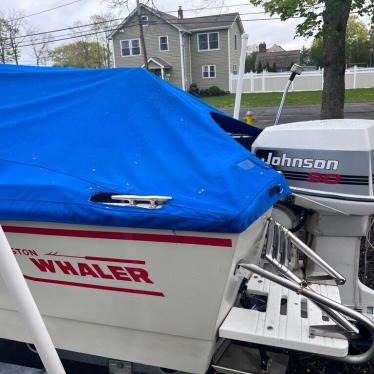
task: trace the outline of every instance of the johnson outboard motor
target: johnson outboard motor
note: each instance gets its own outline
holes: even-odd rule
[[[292,199],[276,208],[277,219],[290,228],[304,229],[305,239],[314,250],[338,271],[346,276],[347,282],[340,290],[343,303],[374,317],[374,291],[363,285],[358,278],[361,239],[368,234],[370,217],[374,212],[373,176],[374,156],[374,120],[325,120],[323,121],[307,121],[270,127],[264,130],[254,143],[252,149],[257,156],[272,166],[286,177],[294,193]],[[312,276],[318,276],[318,269],[313,265],[305,270]]]

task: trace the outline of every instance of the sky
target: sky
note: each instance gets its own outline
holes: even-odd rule
[[[79,21],[87,24],[91,15],[107,11],[108,7],[105,0],[81,0],[78,2],[55,10],[51,12],[45,13],[27,18],[27,26],[31,27],[40,31],[45,31],[68,27]],[[177,10],[179,5],[183,5],[185,17],[200,16],[220,13],[239,12],[243,20],[258,18],[269,18],[266,14],[252,15],[247,13],[264,11],[263,9],[249,5],[249,0],[191,0],[187,1],[177,0],[154,0],[154,3],[159,10],[168,12]],[[302,48],[303,45],[309,45],[310,41],[300,38],[294,38],[295,34],[295,30],[299,20],[292,19],[282,23],[280,20],[247,22],[243,22],[245,29],[249,36],[249,45],[258,44],[265,41],[269,47],[274,44],[280,45],[286,49],[295,49]],[[64,4],[72,2],[74,0],[0,0],[0,11],[6,13],[16,9],[27,15]],[[21,57],[21,63],[28,64],[33,62],[32,52],[25,48]],[[188,11],[192,9],[217,6],[217,9],[206,9],[195,11]],[[128,14],[129,9],[123,8],[119,15],[124,17]],[[130,0],[130,10],[135,6],[135,0]],[[62,42],[57,42],[52,45],[57,45]]]

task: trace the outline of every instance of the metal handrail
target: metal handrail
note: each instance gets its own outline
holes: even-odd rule
[[[315,252],[310,248],[295,235],[277,222],[270,218],[269,218],[271,225],[269,225],[269,231],[273,227],[278,230],[278,232],[283,234],[293,245],[303,253],[323,270],[339,285],[344,285],[346,281],[344,277],[332,267],[325,261]],[[272,257],[269,251],[269,247],[273,247],[270,242],[267,249],[267,255]],[[280,234],[278,234],[278,241],[280,242]],[[275,256],[279,257],[281,256],[278,252]],[[280,247],[280,243],[277,243],[277,246]],[[271,234],[269,232],[269,237]]]
[[[364,353],[356,355],[348,355],[344,357],[325,356],[338,361],[350,364],[361,364],[374,358],[374,322],[362,314],[339,303],[319,294],[302,281],[300,284],[277,275],[266,270],[254,264],[243,263],[239,263],[237,268],[241,268],[261,276],[286,288],[306,297],[322,307],[323,311],[333,311],[335,316],[334,321],[336,317],[336,313],[340,313],[364,325],[370,333],[372,339],[372,343],[369,349]]]

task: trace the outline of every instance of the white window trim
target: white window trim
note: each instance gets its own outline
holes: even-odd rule
[[[161,35],[163,36],[159,36],[159,51],[162,52],[168,52],[170,51],[169,40],[169,36],[167,35]],[[162,37],[166,37],[167,39],[167,45],[168,49],[164,50],[161,50],[161,39]]]
[[[217,77],[217,67],[216,65],[203,65],[202,68],[202,79],[216,79]],[[204,77],[204,68],[207,67],[208,67],[209,77]],[[214,66],[214,73],[215,73],[214,77],[211,77],[210,74],[210,68],[213,66]]]
[[[239,50],[239,39],[238,34],[235,34],[234,37],[234,50],[237,50],[235,51]]]
[[[197,40],[198,52],[203,52],[216,51],[220,50],[220,32],[218,31],[214,31],[212,32],[208,32],[198,33],[197,36]],[[209,34],[214,34],[214,33],[218,34],[218,48],[211,49],[210,47]],[[204,50],[206,49],[201,50],[200,48],[199,37],[200,35],[204,35],[205,33],[208,37],[207,36],[208,45],[208,49]]]
[[[141,45],[140,38],[135,38],[131,39],[126,39],[120,40],[120,43],[121,57],[125,58],[136,57],[141,56],[142,54],[142,50]],[[132,52],[132,41],[134,40],[138,40],[139,42],[139,46],[140,54],[133,55]],[[122,49],[122,42],[125,42],[123,41],[127,41],[129,42],[130,50],[130,55],[123,55]]]
[[[237,64],[233,64],[232,71],[232,72],[234,75],[238,75],[238,65]]]

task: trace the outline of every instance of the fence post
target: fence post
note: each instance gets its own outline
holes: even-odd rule
[[[320,67],[321,77],[321,87],[323,91],[324,85],[324,68],[321,69]]]
[[[356,89],[357,85],[357,65],[354,65],[353,74],[354,74],[353,77],[353,89]]]
[[[267,72],[265,69],[262,71],[262,92],[265,92],[265,76]]]
[[[250,76],[250,86],[251,84],[250,92],[253,93],[254,91],[254,73],[251,69]]]

